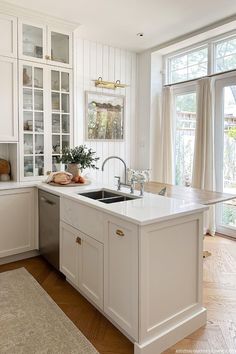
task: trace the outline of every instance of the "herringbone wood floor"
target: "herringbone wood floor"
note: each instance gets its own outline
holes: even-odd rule
[[[233,241],[218,237],[206,237],[205,243],[205,247],[208,251],[212,252],[212,256],[204,260],[204,303],[208,310],[208,321],[207,325],[189,336],[165,352],[165,354],[173,354],[182,350],[209,350],[209,353],[227,353],[236,353],[236,241]],[[133,354],[133,344],[124,336],[105,318],[76,291],[68,284],[62,276],[56,272],[40,257],[39,257],[0,266],[0,272],[21,267],[25,267],[36,279],[66,314],[94,345],[101,354]]]

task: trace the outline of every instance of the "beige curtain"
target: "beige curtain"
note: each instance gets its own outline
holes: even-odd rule
[[[162,137],[161,160],[159,164],[161,180],[160,182],[173,184],[173,97],[172,88],[167,86],[163,88],[162,95],[162,112],[161,127]]]
[[[193,168],[192,187],[208,190],[215,190],[215,177],[214,154],[214,125],[213,102],[213,96],[212,92],[213,88],[213,79],[209,78],[205,78],[198,81],[197,88],[197,117],[195,141]],[[213,235],[215,234],[215,212],[214,207],[210,207],[209,211],[205,213],[204,228],[204,232]]]

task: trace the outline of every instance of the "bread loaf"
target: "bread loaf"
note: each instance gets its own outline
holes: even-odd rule
[[[71,181],[73,176],[67,173],[63,172],[59,173],[58,173],[53,176],[53,182],[60,184],[69,184]]]

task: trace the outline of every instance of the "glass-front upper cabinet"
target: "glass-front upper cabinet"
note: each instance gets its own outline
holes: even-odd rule
[[[18,30],[19,38],[19,55],[21,59],[32,60],[38,62],[46,62],[46,52],[47,48],[46,43],[46,26],[29,22],[23,22],[19,21],[19,32]]]
[[[52,142],[51,150],[52,158],[52,169],[53,171],[57,170],[58,163],[63,149],[71,146],[71,88],[71,72],[62,70],[51,70],[51,120]]]
[[[21,90],[20,95],[20,104],[21,130],[22,134],[21,139],[21,145],[22,169],[23,178],[30,177],[37,178],[44,175],[45,171],[45,95],[45,70],[42,66],[28,62],[23,62],[25,63],[20,65],[20,86]]]
[[[19,21],[19,55],[20,59],[28,60],[54,65],[71,68],[72,66],[72,32],[58,30],[48,26],[25,21]]]
[[[48,32],[49,38],[49,45],[51,49],[51,61],[54,61],[58,65],[59,63],[64,66],[69,66],[71,63],[71,45],[72,47],[71,38],[71,34],[67,33],[61,33],[53,30],[49,30]]]

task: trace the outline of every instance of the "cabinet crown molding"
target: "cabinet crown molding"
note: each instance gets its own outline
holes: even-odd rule
[[[80,25],[79,23],[68,21],[63,20],[63,19],[47,15],[38,11],[36,11],[30,10],[20,6],[11,4],[5,1],[1,1],[0,4],[0,13],[1,13],[17,17],[21,19],[28,20],[37,20],[41,22],[46,25],[46,24],[50,23],[51,25],[58,26],[62,26],[72,31],[79,27]]]

